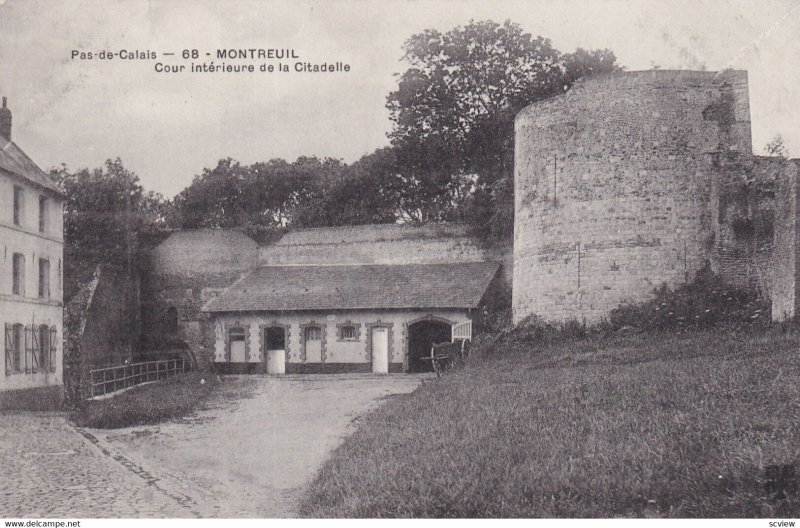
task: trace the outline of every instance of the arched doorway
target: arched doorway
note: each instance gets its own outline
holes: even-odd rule
[[[429,372],[433,371],[431,362],[421,359],[424,357],[430,357],[432,345],[436,343],[450,342],[452,325],[448,322],[442,320],[432,319],[426,319],[409,325],[408,330],[408,371],[413,373],[416,372]]]

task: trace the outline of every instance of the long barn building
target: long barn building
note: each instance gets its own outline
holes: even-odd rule
[[[508,280],[499,259],[483,250],[462,226],[433,225],[418,227],[394,225],[359,226],[292,230],[275,242],[259,244],[240,231],[204,229],[176,231],[153,250],[153,273],[145,280],[146,298],[154,300],[142,308],[150,315],[144,332],[187,343],[199,362],[210,361],[226,372],[311,373],[361,372],[415,372],[431,368],[421,357],[429,355],[432,344],[451,340],[454,329],[469,329],[481,306],[492,301],[492,292]]]

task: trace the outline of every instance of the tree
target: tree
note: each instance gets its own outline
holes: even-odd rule
[[[137,175],[127,170],[120,159],[108,159],[102,167],[91,170],[85,168],[72,172],[65,166],[51,170],[50,175],[65,191],[64,218],[65,256],[64,263],[65,288],[64,297],[68,300],[99,263],[106,262],[126,266],[137,256],[139,236],[165,228],[169,206],[160,194],[144,191]]]
[[[565,79],[565,87],[570,86],[576,81],[581,78],[586,78],[619,70],[614,53],[607,49],[599,50],[586,50],[579,47],[576,51],[570,54],[564,55],[563,60]]]
[[[172,200],[176,210],[177,219],[172,221],[183,227],[228,227],[242,225],[247,217],[244,204],[246,193],[247,168],[241,166],[239,162],[229,158],[220,160],[214,169],[204,169],[202,174],[195,177],[190,185]]]
[[[327,178],[318,197],[313,200],[298,206],[293,217],[293,224],[297,226],[310,227],[345,225],[357,225],[375,223],[394,223],[398,218],[398,202],[395,190],[400,186],[396,172],[396,160],[391,148],[383,148],[363,157],[352,165],[340,167],[335,177]]]
[[[292,163],[277,159],[246,166],[230,158],[220,160],[214,169],[204,169],[202,174],[195,177],[191,185],[174,198],[175,216],[172,222],[184,228],[201,227],[282,227],[291,223],[296,212],[306,204],[310,205],[319,201],[324,189],[341,174],[345,167],[341,161],[331,158],[301,157]]]
[[[411,66],[400,77],[398,88],[388,96],[387,102],[394,128],[390,136],[399,161],[398,173],[402,174],[411,189],[421,189],[430,209],[445,208],[437,213],[428,210],[416,220],[439,219],[443,216],[460,216],[453,208],[469,211],[469,219],[481,233],[510,236],[513,223],[508,221],[509,212],[513,215],[513,123],[516,113],[529,104],[562,92],[578,78],[617,70],[615,55],[609,50],[590,51],[579,49],[575,53],[563,55],[552,46],[550,40],[525,33],[519,25],[508,21],[501,25],[492,21],[471,22],[445,33],[430,29],[413,36],[404,44],[404,58]],[[502,234],[491,229],[492,223],[503,223]],[[469,195],[466,199],[461,195],[466,191]]]

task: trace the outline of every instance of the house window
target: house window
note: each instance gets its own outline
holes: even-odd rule
[[[20,372],[22,368],[21,363],[22,356],[25,344],[24,327],[22,324],[15,324],[13,327],[13,344],[11,360],[12,368],[12,372]]]
[[[39,290],[38,292],[39,298],[46,299],[50,299],[50,276],[49,259],[39,259]]]
[[[351,325],[345,325],[347,326],[342,326],[340,331],[342,340],[356,340],[357,338],[356,328]]]
[[[306,341],[316,341],[321,340],[321,331],[320,327],[314,326],[306,328],[305,333],[305,337]]]
[[[38,329],[38,364],[41,370],[46,370],[50,361],[50,328],[46,325],[40,325]]]
[[[47,217],[47,205],[48,199],[44,196],[40,196],[39,201],[39,232],[44,233],[46,229]]]
[[[25,265],[25,256],[19,253],[13,253],[13,263],[12,292],[15,295],[25,295],[25,275],[24,271]]]
[[[18,186],[13,186],[13,223],[18,226],[21,225],[22,215],[23,217],[24,198],[23,189]]]
[[[55,372],[57,363],[56,359],[58,347],[57,334],[57,326],[51,326],[49,330],[49,344],[48,348],[49,358],[48,364],[51,371]]]

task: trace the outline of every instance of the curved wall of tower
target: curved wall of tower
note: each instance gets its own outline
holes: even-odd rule
[[[550,321],[576,320],[590,324],[601,320],[621,304],[645,301],[662,282],[674,286],[690,279],[711,257],[714,242],[716,189],[725,161],[752,153],[746,71],[700,72],[655,70],[611,75],[578,82],[568,93],[525,107],[515,120],[515,221],[513,299],[514,322],[533,314]]]

